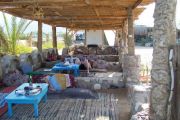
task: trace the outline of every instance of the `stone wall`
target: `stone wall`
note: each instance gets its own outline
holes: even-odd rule
[[[114,72],[107,72],[105,73],[98,73],[92,74],[88,76],[84,77],[76,77],[75,79],[77,82],[77,86],[81,88],[92,89],[105,89],[112,88],[116,87],[114,88],[123,87],[124,85],[124,83],[122,79],[122,73]]]
[[[41,67],[43,61],[42,56],[42,54],[38,51],[32,51],[31,56],[32,56],[33,66],[33,70],[36,70]]]
[[[19,69],[19,58],[17,56],[11,55],[6,55],[2,57],[1,60],[1,64],[3,72],[2,70],[2,76],[4,76],[5,74],[9,74],[8,73],[13,71],[17,69],[18,67]]]
[[[41,67],[42,64],[45,59],[43,58],[46,58],[46,54],[43,54],[37,51],[32,51],[32,53],[22,54],[18,57],[13,55],[5,55],[0,58],[0,80],[2,80],[4,75],[14,71],[17,69],[20,69],[21,64],[26,63],[28,63],[32,65],[34,70],[35,70]],[[57,54],[57,53],[56,49],[47,49],[47,52],[53,53]]]
[[[96,48],[91,48],[87,49],[89,48],[85,46],[73,46],[69,48],[69,53],[71,53],[73,55],[83,54],[84,55],[94,54],[99,55],[118,55],[118,47],[107,46],[103,46],[102,48],[102,46],[98,46],[96,50]]]

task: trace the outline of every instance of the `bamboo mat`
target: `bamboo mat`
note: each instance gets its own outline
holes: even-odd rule
[[[10,118],[8,118],[7,113],[3,115],[0,119],[5,120],[119,120],[120,106],[117,99],[116,98],[113,94],[99,93],[98,92],[99,98],[100,99],[48,99],[46,103],[41,102],[39,105],[39,117],[34,119],[33,114],[33,106],[31,105],[15,105],[13,108],[13,116]]]

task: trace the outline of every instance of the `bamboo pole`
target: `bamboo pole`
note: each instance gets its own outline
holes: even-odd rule
[[[38,51],[42,52],[42,21],[39,20],[38,23],[38,38],[37,45]]]
[[[85,28],[85,39],[84,44],[86,47],[87,43],[87,30]]]
[[[57,48],[57,41],[56,30],[56,26],[52,26],[52,30],[53,38],[53,48]]]

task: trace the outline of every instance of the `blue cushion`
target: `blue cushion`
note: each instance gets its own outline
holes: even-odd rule
[[[33,71],[32,65],[31,65],[28,63],[23,63],[21,66],[22,71],[25,75],[26,74]]]
[[[49,82],[53,88],[54,89],[57,91],[61,91],[61,85],[57,82],[56,77],[54,74],[53,76],[49,76],[48,81],[49,79]]]

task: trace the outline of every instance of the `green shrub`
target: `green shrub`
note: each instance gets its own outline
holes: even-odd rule
[[[44,43],[43,42],[42,48],[44,49],[53,48],[52,44],[52,40]],[[63,41],[59,41],[58,43],[57,41],[57,48],[60,49],[64,48],[64,46],[65,46]]]
[[[29,47],[24,45],[17,45],[16,48],[16,54],[30,53],[31,53],[33,49],[31,48],[33,47]]]
[[[65,47],[70,47],[72,44],[73,34],[67,33],[67,37],[65,33],[61,36],[63,36]]]

